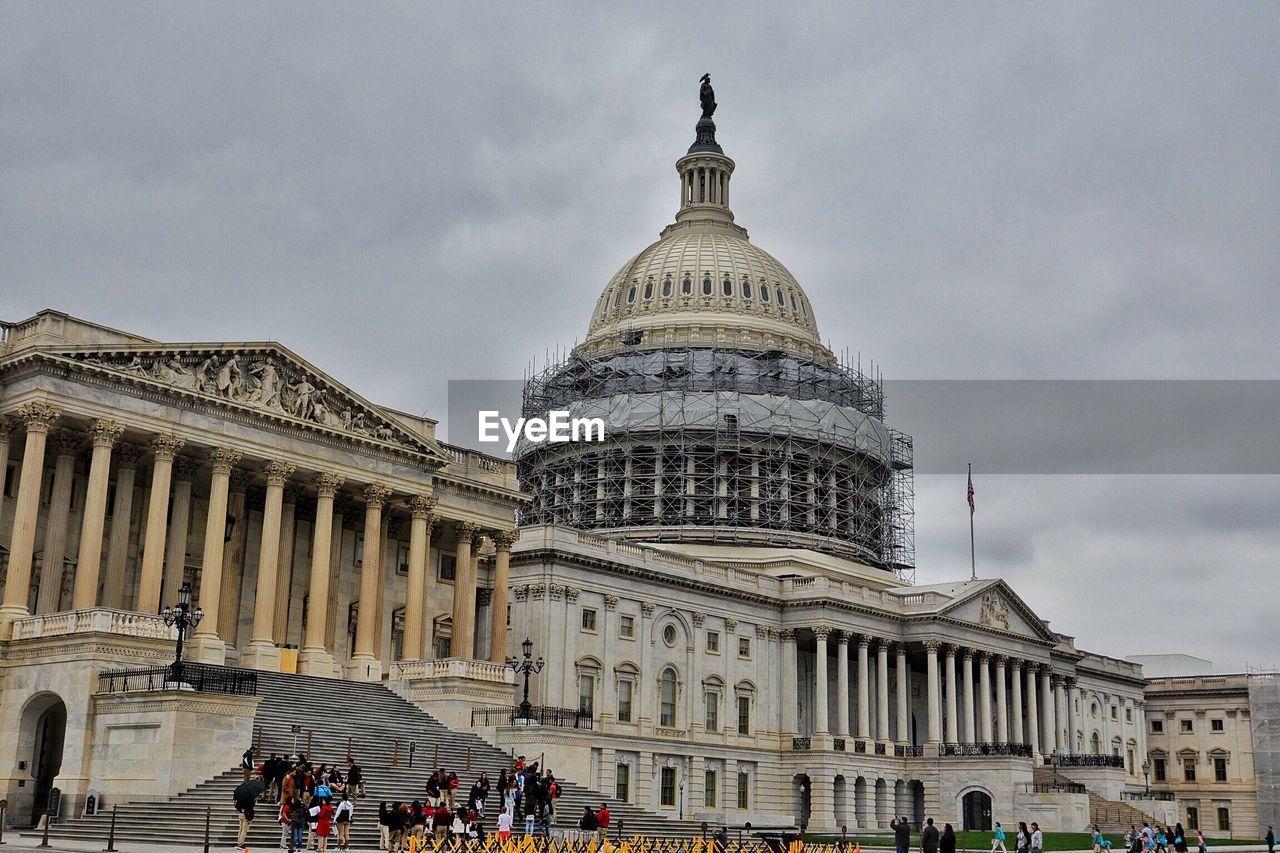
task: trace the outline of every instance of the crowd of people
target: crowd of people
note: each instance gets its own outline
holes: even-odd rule
[[[1127,853],[1167,853],[1171,849],[1179,853],[1188,853],[1189,845],[1181,823],[1176,823],[1174,827],[1156,825],[1154,827],[1144,822],[1141,831],[1133,826],[1125,833],[1124,840]],[[1094,853],[1103,853],[1104,849],[1111,847],[1105,840],[1095,824],[1094,831]],[[1199,853],[1207,853],[1207,846],[1203,833],[1197,829],[1196,842]]]

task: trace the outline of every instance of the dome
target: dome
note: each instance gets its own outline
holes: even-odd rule
[[[735,164],[716,147],[697,144],[675,164],[680,178],[680,203],[675,222],[664,229],[658,240],[627,262],[611,279],[596,304],[586,338],[576,351],[584,355],[598,355],[626,349],[725,347],[761,351],[777,350],[823,362],[834,362],[831,352],[822,345],[810,302],[793,275],[772,255],[751,243],[746,230],[737,224],[728,206],[729,180]]]

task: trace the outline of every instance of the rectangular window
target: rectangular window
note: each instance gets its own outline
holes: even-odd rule
[[[674,807],[676,803],[676,772],[675,768],[669,767],[662,767],[660,777],[660,805],[666,807]]]
[[[1193,733],[1193,721],[1189,719],[1180,720],[1180,732],[1185,733]]]
[[[1218,829],[1221,831],[1230,831],[1231,827],[1230,814],[1229,808],[1224,806],[1217,807],[1217,815]]]
[[[623,802],[630,802],[630,765],[626,764],[616,764],[615,789],[615,798]]]
[[[584,608],[581,613],[581,626],[584,631],[592,632],[596,632],[597,616],[597,610],[589,608]]]
[[[1112,720],[1118,720],[1118,711],[1116,706],[1110,706],[1110,716]]]
[[[441,554],[439,563],[438,574],[438,579],[444,581],[454,581],[456,574],[456,556],[449,554]]]
[[[1196,762],[1194,758],[1183,758],[1183,765],[1184,779],[1189,782],[1196,781]]]
[[[1150,722],[1150,730],[1152,733],[1159,734],[1164,732],[1163,720],[1157,719],[1152,719]]]
[[[1224,720],[1220,719],[1213,719],[1210,721],[1211,727],[1211,731],[1216,732],[1224,732]]]
[[[706,651],[710,653],[719,653],[720,647],[720,636],[719,632],[713,631],[708,631],[706,635]]]
[[[708,808],[715,808],[717,804],[717,771],[713,770],[706,770],[704,781],[704,806]]]
[[[8,463],[6,466],[6,475],[4,493],[4,497],[9,498],[16,498],[18,478],[18,467],[16,463]],[[114,498],[114,484],[113,485],[108,506],[112,505]]]
[[[1132,722],[1133,718],[1132,708],[1126,707],[1125,712],[1125,718],[1126,722]]]
[[[1166,765],[1166,760],[1162,758],[1156,758],[1153,763],[1153,775],[1155,780],[1159,782],[1166,781],[1167,774]]]
[[[579,709],[583,712],[589,715],[593,714],[594,679],[594,675],[583,673],[579,679]]]
[[[1216,757],[1213,759],[1215,782],[1227,782],[1227,759],[1222,757]]]
[[[451,642],[449,637],[436,636],[433,641],[436,658],[441,659],[450,657],[451,649]]]
[[[750,734],[750,722],[751,700],[750,696],[745,695],[737,697],[737,730],[740,735],[746,735]]]
[[[750,778],[748,773],[740,771],[737,775],[737,808],[745,810],[749,808],[750,798]]]
[[[633,682],[629,680],[621,680],[618,684],[618,695],[617,718],[619,722],[632,722],[632,704]]]
[[[635,628],[635,624],[634,617],[629,615],[621,615],[619,621],[619,634],[621,638],[631,639],[634,638]]]
[[[706,692],[705,730],[709,732],[713,732],[718,731],[718,716],[719,694],[714,692]]]
[[[738,639],[738,657],[742,659],[749,659],[751,656],[751,639],[743,636]]]
[[[508,604],[506,610],[505,623],[508,628],[512,627],[511,626],[511,614],[512,610],[510,604]]]
[[[396,573],[407,577],[409,569],[409,545],[406,543],[397,543]]]
[[[1135,771],[1135,753],[1133,749],[1129,749],[1127,752],[1127,767],[1130,775],[1134,775]]]
[[[1199,829],[1198,807],[1190,806],[1186,808],[1186,817],[1187,829],[1195,830]]]

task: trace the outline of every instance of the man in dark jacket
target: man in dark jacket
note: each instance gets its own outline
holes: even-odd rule
[[[939,832],[935,826],[932,818],[927,818],[926,824],[921,834],[921,848],[924,853],[938,853],[939,845]]]
[[[906,817],[902,816],[897,819],[893,826],[895,842],[896,853],[909,853],[911,838],[911,832],[910,825]]]

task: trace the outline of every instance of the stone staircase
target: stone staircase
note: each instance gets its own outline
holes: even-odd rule
[[[458,772],[462,798],[482,771],[488,772],[492,784],[511,756],[472,733],[453,731],[383,685],[294,675],[259,673],[257,690],[262,697],[255,719],[256,740],[263,756],[305,752],[314,763],[345,764],[349,749],[366,776],[366,798],[357,801],[351,833],[352,847],[376,850],[378,841],[377,810],[379,802],[425,800],[425,782],[435,765]],[[210,836],[215,846],[234,844],[238,825],[231,792],[244,779],[241,769],[228,770],[164,802],[119,804],[117,808],[116,842],[151,842],[162,840],[179,845],[195,845],[203,842],[206,814],[210,815]],[[700,823],[669,819],[556,776],[564,789],[557,808],[556,828],[574,828],[585,807],[607,803],[613,817],[611,831],[622,824],[628,836],[639,834],[666,837],[692,837],[700,834]],[[50,829],[51,838],[107,838],[111,803],[103,813],[60,823]],[[249,841],[249,847],[276,847],[280,835],[275,806],[265,805],[257,810]],[[485,827],[492,832],[499,807],[491,798]],[[409,766],[408,745],[416,742],[413,766]],[[301,726],[301,735],[291,732],[294,724]],[[553,758],[544,765],[555,771]]]
[[[1090,811],[1090,828],[1095,823],[1104,834],[1122,834],[1132,827],[1141,828],[1144,822],[1155,824],[1155,819],[1127,803],[1108,800],[1085,787],[1089,801]],[[1051,767],[1034,767],[1033,780],[1036,785],[1052,785],[1055,780]],[[1059,774],[1059,781],[1072,781]]]

